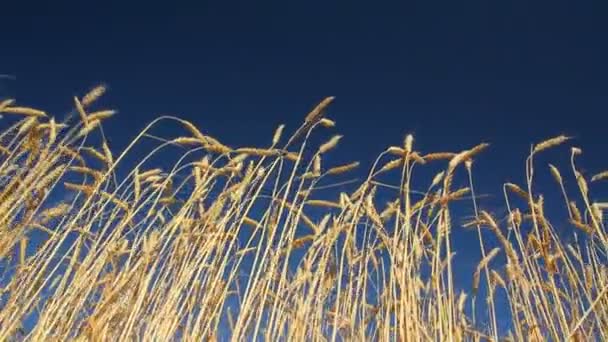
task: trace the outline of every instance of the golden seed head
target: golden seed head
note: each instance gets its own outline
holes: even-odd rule
[[[608,170],[601,172],[593,176],[591,179],[592,182],[603,180],[608,180]]]
[[[276,130],[273,136],[272,143],[273,146],[279,143],[283,131],[284,130],[285,126],[284,124],[281,124]]]
[[[359,162],[354,162],[345,165],[334,167],[328,170],[327,173],[329,175],[335,175],[345,173],[350,171],[358,167],[359,166]]]
[[[320,155],[321,154],[325,153],[332,149],[336,147],[338,143],[341,139],[344,136],[340,135],[336,135],[333,137],[327,142],[320,146],[319,151]]]
[[[534,146],[532,154],[533,153],[538,153],[540,152],[556,146],[560,145],[570,139],[571,138],[564,135],[561,135],[550,139],[548,139]]]
[[[413,142],[414,138],[412,134],[409,134],[405,137],[404,142],[404,150],[408,153],[412,152]]]
[[[329,96],[324,99],[307,115],[304,122],[309,124],[318,121],[324,114],[327,107],[334,101],[335,97],[333,97]]]
[[[332,128],[335,126],[335,122],[332,120],[325,118],[324,118],[320,120],[319,123],[322,127],[328,128]]]
[[[102,96],[107,90],[107,86],[102,84],[95,87],[85,95],[82,99],[82,105],[86,107],[87,106],[88,106],[94,102]]]

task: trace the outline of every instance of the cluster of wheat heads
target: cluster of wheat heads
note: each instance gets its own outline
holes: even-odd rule
[[[568,140],[562,136],[534,145],[525,165],[527,186],[506,183],[503,189],[509,216],[503,220],[479,208],[473,187],[473,159],[487,147],[485,143],[460,152],[417,153],[410,134],[401,146],[391,146],[378,157],[365,178],[350,191],[338,192],[340,181],[359,164],[324,165],[325,157],[339,144],[339,134],[320,144],[312,144],[311,133],[331,129],[335,123],[324,115],[333,98],[327,98],[314,108],[289,138],[283,138],[284,126],[280,125],[266,148],[231,148],[197,129],[192,123],[173,117],[160,117],[145,128],[122,153],[114,155],[104,137],[101,122],[115,113],[110,110],[94,110],[106,89],[101,85],[81,98],[74,97],[74,110],[60,124],[40,110],[15,105],[11,99],[0,102],[0,112],[20,119],[0,133],[0,340],[224,340],[228,339],[293,340],[551,340],[608,338],[608,277],[606,255],[608,244],[600,206],[589,199],[590,184],[576,166],[577,148],[572,148],[571,167],[577,186],[568,193],[559,169],[549,165],[565,200],[571,232],[558,232],[545,213],[543,196],[533,193],[535,156]],[[472,289],[453,284],[458,267],[451,231],[461,228],[451,216],[454,201],[465,203],[475,215],[466,223],[471,239],[479,240],[481,260],[471,275]],[[173,124],[183,129],[183,137],[164,139],[152,134],[153,128]],[[436,165],[443,171],[413,181],[413,169]],[[155,155],[179,154],[173,165],[155,168]],[[467,170],[463,189],[453,186],[457,170]],[[137,152],[137,145],[154,141],[150,153]],[[125,157],[133,153],[136,161],[124,168]],[[592,181],[607,179],[608,173],[600,173]],[[499,323],[510,322],[502,332]]]

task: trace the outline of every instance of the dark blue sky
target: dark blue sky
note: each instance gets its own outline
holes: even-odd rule
[[[285,123],[293,130],[310,108],[324,96],[334,95],[338,98],[330,111],[344,137],[341,158],[369,162],[388,145],[400,143],[405,133],[413,132],[422,151],[461,150],[484,140],[494,144],[479,162],[480,174],[493,186],[484,190],[499,191],[499,180],[523,180],[523,161],[530,143],[561,133],[574,135],[588,156],[584,163],[592,173],[606,166],[602,159],[608,110],[607,19],[605,7],[590,2],[558,0],[544,3],[533,1],[406,1],[384,2],[330,1],[231,1],[154,4],[127,2],[37,3],[15,2],[2,8],[0,73],[14,75],[16,80],[0,80],[2,92],[16,97],[20,102],[40,106],[59,115],[69,108],[72,94],[81,94],[100,81],[110,84],[111,90],[104,103],[122,111],[107,127],[115,145],[122,147],[138,128],[160,114],[173,113],[193,121],[209,133],[231,145],[266,144],[277,124]]]

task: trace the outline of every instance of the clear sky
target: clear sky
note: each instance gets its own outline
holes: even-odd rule
[[[0,24],[1,38],[0,73],[16,76],[16,80],[0,79],[0,95],[16,96],[22,103],[38,105],[59,115],[67,109],[73,94],[81,94],[98,82],[106,82],[112,87],[105,103],[122,111],[110,129],[119,147],[138,129],[160,113],[173,113],[194,121],[208,132],[234,145],[267,142],[276,124],[285,123],[293,128],[316,102],[328,94],[338,97],[329,115],[337,120],[339,131],[346,135],[341,151],[367,162],[388,145],[399,143],[405,133],[414,132],[420,148],[427,151],[463,149],[484,140],[494,143],[484,162],[496,170],[494,181],[504,180],[522,169],[523,154],[531,143],[562,132],[576,137],[585,151],[599,158],[607,122],[608,58],[606,7],[592,2],[559,0],[544,3],[527,1],[376,1],[231,1],[175,3],[127,2],[35,2],[13,1],[3,6]],[[604,166],[588,159],[587,164],[593,171]]]
[[[15,77],[0,77],[0,97],[13,96],[21,103],[40,107],[60,116],[70,108],[72,97],[103,81],[111,89],[103,104],[120,110],[120,115],[110,121],[106,129],[115,148],[123,147],[136,131],[160,114],[176,114],[197,124],[206,132],[233,146],[267,144],[277,124],[284,123],[294,130],[311,107],[327,95],[337,96],[328,114],[338,122],[338,131],[346,136],[341,143],[339,160],[370,162],[387,146],[401,143],[405,133],[415,133],[417,146],[424,152],[459,151],[485,141],[493,144],[475,163],[482,193],[494,194],[499,203],[502,181],[524,182],[524,158],[530,144],[561,133],[574,136],[585,152],[582,166],[588,175],[607,169],[605,135],[608,124],[608,25],[607,6],[598,1],[296,1],[277,1],[197,1],[176,3],[81,1],[72,3],[11,1],[0,9],[0,73]],[[567,152],[552,154],[558,165],[566,166]]]

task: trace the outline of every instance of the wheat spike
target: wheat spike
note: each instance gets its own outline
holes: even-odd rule
[[[518,257],[513,247],[509,241],[502,233],[496,222],[492,216],[486,211],[482,210],[480,214],[484,222],[493,230],[499,241],[503,246],[508,257],[509,257],[509,261],[516,265],[518,264]]]
[[[24,267],[26,262],[26,255],[27,251],[26,251],[28,243],[28,238],[26,237],[24,237],[20,239],[20,249],[19,247],[20,252],[20,256],[19,261],[21,266]]]
[[[467,296],[465,292],[461,292],[458,299],[457,305],[458,311],[460,314],[464,314],[464,308]]]
[[[102,84],[95,87],[84,96],[83,95],[82,101],[82,105],[86,107],[87,106],[91,105],[93,103],[102,96],[107,90],[107,86]]]
[[[129,211],[129,206],[126,202],[119,199],[113,194],[103,191],[99,191],[99,194],[103,197],[107,198],[109,200],[117,206],[126,211]]]
[[[321,154],[325,153],[332,149],[336,147],[339,141],[341,140],[342,136],[343,135],[336,135],[333,137],[327,142],[320,146],[319,151],[320,155]]]
[[[16,107],[7,107],[3,108],[1,112],[3,113],[19,115],[25,116],[40,117],[45,117],[48,115],[43,111],[27,107],[18,107],[14,106]]]
[[[601,172],[593,176],[591,179],[592,182],[603,180],[608,180],[608,170]]]
[[[404,149],[406,153],[410,153],[412,152],[413,142],[414,138],[412,134],[409,134],[405,137],[404,142]]]
[[[319,122],[319,124],[323,127],[327,128],[331,128],[335,127],[335,122],[331,120],[326,118],[322,118]]]
[[[272,141],[272,146],[275,146],[279,142],[282,135],[283,129],[284,131],[285,126],[286,125],[282,124],[275,130]]]
[[[109,164],[109,162],[104,154],[103,154],[91,147],[83,147],[82,150],[83,151],[102,162],[105,164]]]
[[[105,157],[107,161],[108,166],[114,165],[113,164],[114,162],[112,153],[106,141],[105,140],[102,144],[102,149],[104,153]]]
[[[358,162],[353,162],[348,164],[331,168],[325,172],[329,175],[335,175],[345,173],[350,171],[358,167],[361,164]]]
[[[94,120],[96,121],[91,121],[87,123],[87,125],[82,128],[79,132],[78,135],[81,136],[85,136],[87,135],[100,125],[100,121],[98,120]]]
[[[500,251],[500,247],[495,247],[497,248],[492,249],[479,263],[474,274],[473,281],[473,294],[476,295],[479,287],[480,275],[481,272],[491,261]]]
[[[61,203],[56,206],[45,210],[39,215],[43,218],[43,222],[46,222],[54,218],[59,217],[64,215],[70,210],[70,206],[66,203]]]
[[[313,165],[312,172],[314,175],[319,176],[321,173],[321,159],[320,155],[316,155],[313,160]]]
[[[458,154],[450,160],[449,165],[450,168],[452,169],[456,168],[459,164],[471,158],[479,153],[485,149],[490,145],[486,143],[483,143],[476,146],[469,150],[464,151]]]
[[[305,123],[309,124],[313,122],[317,122],[324,114],[326,108],[334,101],[335,97],[327,97],[321,101],[305,118]]]
[[[139,177],[143,183],[144,182],[149,181],[150,177],[158,176],[162,173],[162,169],[158,168],[157,168],[146,171],[145,171],[139,174]]]
[[[308,205],[321,207],[332,208],[338,208],[338,209],[342,208],[340,204],[334,202],[323,200],[307,200],[305,203]]]
[[[395,169],[399,167],[403,164],[403,158],[400,158],[390,161],[381,168],[378,172],[379,173],[386,172]]]
[[[202,144],[200,140],[200,139],[193,137],[179,137],[172,140],[170,141],[173,143],[178,145],[187,146],[198,146]]]
[[[527,201],[528,199],[529,201],[529,196],[527,192],[517,185],[513,183],[505,183],[505,186],[512,192],[516,194],[523,199]]]
[[[96,179],[96,181],[101,179],[103,175],[101,172],[87,167],[77,166],[70,166],[68,170],[78,173],[89,175]]]
[[[295,162],[299,161],[299,154],[294,152],[284,152],[283,154],[284,158],[290,161]]]
[[[15,102],[14,99],[8,99],[0,101],[0,112],[3,112],[3,110],[11,105]]]
[[[554,165],[550,164],[549,163],[549,167],[552,175],[555,180],[558,184],[563,184],[563,180],[559,171]]]
[[[116,110],[104,110],[95,112],[89,114],[87,119],[92,122],[93,121],[97,120],[101,121],[106,119],[116,114]]]
[[[564,135],[561,135],[556,137],[548,139],[534,146],[532,153],[538,153],[540,152],[559,145],[570,139],[571,138]]]
[[[133,181],[134,183],[134,201],[138,203],[141,198],[141,190],[142,192],[141,183],[141,176],[137,167],[134,171]]]
[[[498,284],[502,287],[506,289],[507,287],[506,283],[504,280],[497,271],[493,270],[491,270],[491,276],[493,281]]]
[[[196,138],[198,139],[204,144],[208,143],[208,141],[206,138],[196,126],[190,122],[185,120],[181,120],[180,122],[184,125],[187,130]]]
[[[585,198],[586,197],[587,197],[589,190],[587,183],[584,177],[580,172],[576,171],[575,174],[577,182],[581,192]]]
[[[312,241],[314,241],[316,235],[314,234],[309,234],[294,240],[293,241],[291,245],[291,248],[298,248],[302,247],[305,243]]]
[[[417,152],[413,152],[408,155],[409,157],[410,158],[416,162],[422,165],[426,164],[426,160],[420,156]]]
[[[24,119],[21,124],[18,131],[18,135],[24,134],[25,132],[29,131],[32,127],[36,126],[38,122],[37,117],[29,117],[25,119]]]
[[[516,208],[510,213],[509,218],[510,223],[516,227],[518,227],[521,225],[522,221],[522,215],[519,209],[517,208]]]
[[[449,160],[455,157],[456,155],[455,153],[447,152],[440,152],[436,153],[430,153],[423,156],[421,157],[427,161],[445,160]]]
[[[82,104],[79,99],[76,96],[72,99],[74,99],[75,106],[80,117],[85,127],[89,126],[89,123],[87,114]]]
[[[435,186],[439,184],[443,178],[445,173],[445,171],[440,171],[442,172],[437,173],[434,177],[432,181],[431,186]]]
[[[280,154],[280,150],[270,149],[269,149],[247,148],[239,148],[234,152],[238,153],[242,153],[254,156],[268,157],[277,156]]]
[[[50,119],[49,124],[49,144],[53,144],[56,140],[58,132],[58,130],[60,130],[64,127],[66,127],[66,125],[57,125],[55,121],[54,117]]]
[[[243,223],[250,226],[257,227],[261,224],[257,221],[248,217],[243,217]]]
[[[87,195],[91,195],[93,192],[93,188],[89,185],[76,184],[68,182],[64,182],[64,185],[66,189],[85,193]]]
[[[229,147],[225,145],[221,144],[209,144],[204,146],[204,147],[208,152],[220,154],[227,154],[232,152],[233,150]]]
[[[442,198],[441,201],[443,205],[444,205],[451,201],[458,199],[467,194],[470,192],[470,188],[466,187],[462,188],[450,193]]]
[[[391,146],[385,151],[389,154],[397,156],[403,156],[406,154],[404,149],[396,146]]]

